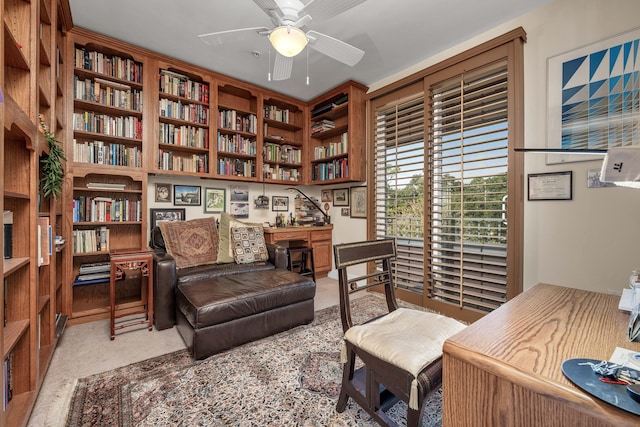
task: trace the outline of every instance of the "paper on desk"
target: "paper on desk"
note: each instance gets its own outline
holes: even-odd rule
[[[630,350],[619,347],[616,347],[609,361],[625,366],[636,369],[640,370],[640,353]]]
[[[633,293],[632,289],[625,288],[622,292],[618,307],[621,310],[631,312],[632,310],[633,297]]]

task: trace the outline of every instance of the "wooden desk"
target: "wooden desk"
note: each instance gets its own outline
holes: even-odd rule
[[[148,329],[152,331],[153,319],[153,251],[146,249],[127,249],[125,250],[115,250],[110,252],[110,339],[114,341],[115,335],[115,331],[135,325],[144,324],[148,325]],[[129,307],[121,313],[117,313],[119,308],[125,308],[118,305],[116,299],[116,282],[124,278],[126,272],[140,271],[142,309],[138,311],[132,311]],[[116,319],[133,314],[144,314],[144,318],[125,321],[116,325]],[[144,279],[146,276],[146,284]]]
[[[443,426],[635,426],[640,425],[640,417],[614,407],[591,396],[572,384],[562,373],[561,365],[564,360],[572,358],[589,358],[608,361],[616,346],[640,352],[640,343],[628,341],[626,333],[630,314],[617,309],[619,297],[610,295],[543,284],[538,284],[446,341],[443,348]]]
[[[332,268],[332,261],[333,255],[332,250],[332,233],[333,225],[326,225],[324,226],[311,226],[291,227],[269,228],[264,228],[265,239],[266,243],[273,244],[279,243],[288,246],[302,245],[312,247],[315,265],[315,275],[317,278],[326,277],[328,273]]]

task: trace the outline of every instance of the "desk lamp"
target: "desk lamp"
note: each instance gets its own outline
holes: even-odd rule
[[[286,189],[291,193],[296,192],[297,192],[309,201],[321,212],[324,217],[324,223],[317,223],[314,225],[319,225],[330,224],[330,218],[317,203],[300,190],[294,187],[290,187]]]

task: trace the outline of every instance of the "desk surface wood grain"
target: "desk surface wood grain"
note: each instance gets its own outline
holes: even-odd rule
[[[595,421],[588,425],[640,425],[640,417],[623,411],[592,397],[572,384],[562,373],[561,366],[566,359],[576,358],[609,359],[617,346],[640,352],[640,343],[627,341],[628,313],[617,309],[619,297],[610,295],[545,284],[538,284],[449,339],[444,346],[444,365],[443,382],[445,425],[472,425],[475,416],[475,425],[484,425],[473,411],[488,412],[487,406],[493,405],[499,414],[486,419],[487,423],[499,421],[504,425],[517,425],[515,421],[531,425],[524,413],[538,411],[531,415],[539,422],[545,419],[539,412],[552,410],[562,412],[557,419],[573,420],[572,425],[583,424],[586,419]],[[474,388],[475,393],[493,393],[497,399],[496,388],[510,388],[512,397],[518,394],[528,395],[528,400],[518,404],[517,400],[501,403],[513,407],[509,410],[500,407],[501,402],[482,402],[483,408],[468,408],[474,403],[467,401],[463,406],[455,399],[462,400],[463,396],[473,400],[473,395],[463,391],[462,387]],[[459,423],[460,411],[467,413],[471,424]],[[490,384],[486,384],[489,377],[494,381]],[[554,407],[558,403],[567,408]],[[537,402],[544,407],[536,407]]]

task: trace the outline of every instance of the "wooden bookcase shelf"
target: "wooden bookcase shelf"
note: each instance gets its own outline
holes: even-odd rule
[[[262,152],[263,156],[263,181],[270,183],[293,182],[304,182],[304,147],[305,105],[297,103],[288,102],[278,98],[265,96],[263,100]]]

